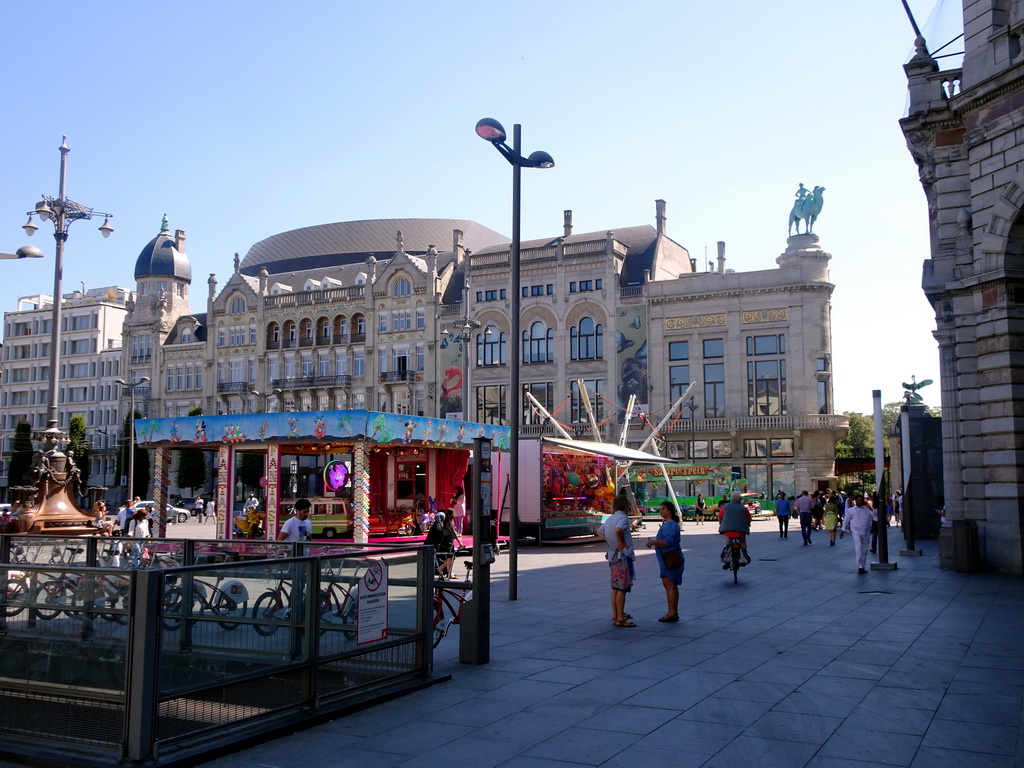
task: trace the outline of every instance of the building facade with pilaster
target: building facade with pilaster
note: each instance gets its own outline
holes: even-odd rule
[[[969,545],[954,537],[971,536],[961,521],[977,528],[981,559],[994,571],[1024,574],[1024,127],[1024,59],[1021,42],[1024,35],[1024,5],[963,0],[965,54],[962,68],[941,71],[925,40],[918,37],[915,56],[904,66],[908,79],[909,110],[901,125],[928,202],[931,254],[924,262],[922,286],[934,308],[940,361],[945,516],[954,524],[940,539],[943,566],[952,568],[954,547]]]

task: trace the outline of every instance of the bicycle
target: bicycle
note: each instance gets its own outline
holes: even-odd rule
[[[21,613],[27,606],[32,590],[29,580],[24,571],[8,571],[5,579],[4,588],[0,596],[0,617],[14,617]],[[29,564],[24,548],[20,545],[15,545],[10,564]]]
[[[248,612],[248,592],[244,584],[235,578],[222,583],[224,576],[219,574],[215,584],[193,577],[192,586],[192,599],[193,613],[211,613],[217,616],[244,617]],[[165,630],[174,631],[180,627],[184,603],[184,594],[182,589],[175,585],[178,576],[168,576],[168,586],[164,595],[161,622]],[[235,630],[242,622],[218,620],[219,626],[226,630]]]
[[[729,552],[723,552],[723,569],[727,570],[731,569],[733,573],[734,583],[738,583],[738,572],[740,568],[746,565],[750,562],[750,558],[746,551],[745,536],[731,537],[726,547]]]
[[[434,602],[433,637],[433,648],[437,647],[443,637],[447,635],[453,624],[460,624],[462,606],[472,598],[471,573],[473,565],[471,561],[463,561],[466,568],[466,581],[461,585],[447,585],[443,583],[435,587]]]
[[[71,617],[79,615],[84,610],[97,613],[101,618],[112,623],[125,624],[127,620],[126,612],[130,591],[128,582],[111,574],[90,578],[64,572],[55,578],[49,579],[38,586],[34,592],[33,599],[37,616],[44,620],[51,620],[64,613]],[[70,566],[77,555],[83,552],[83,548],[69,546],[64,549],[71,556],[66,561],[58,546],[53,548],[49,564]]]
[[[291,584],[283,575],[275,586],[270,588],[258,597],[254,604],[252,615],[254,619],[270,620],[265,623],[258,623],[253,625],[256,632],[263,636],[270,636],[275,632],[280,624],[290,619],[291,603]],[[355,596],[336,581],[329,581],[327,587],[320,591],[320,611],[321,635],[327,631],[326,624],[338,623],[351,626],[356,623],[355,615],[357,602]],[[355,629],[347,629],[343,631],[347,638],[355,637]],[[328,570],[324,575],[331,575]]]

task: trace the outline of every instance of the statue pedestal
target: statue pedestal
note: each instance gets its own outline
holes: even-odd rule
[[[832,255],[821,248],[818,235],[811,233],[794,235],[787,238],[787,249],[775,260],[780,267],[795,267],[800,270],[801,278],[810,281],[828,281],[828,274],[827,265]]]
[[[783,255],[792,254],[809,253],[822,253],[819,236],[813,233],[807,234],[800,234],[789,236],[787,240],[787,248]]]

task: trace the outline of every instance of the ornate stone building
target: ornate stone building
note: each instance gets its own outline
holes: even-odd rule
[[[963,0],[965,58],[962,69],[941,71],[923,39],[918,38],[915,56],[904,66],[909,84],[909,113],[901,123],[928,202],[931,255],[924,263],[922,287],[934,307],[940,358],[945,508],[957,537],[966,532],[956,521],[973,521],[978,525],[982,559],[994,570],[1018,574],[1024,572],[1024,175],[1024,59],[1021,42],[1024,31],[1024,7],[1020,3]],[[943,565],[951,565],[951,547],[968,542],[942,539]]]
[[[333,223],[277,234],[255,244],[222,284],[208,276],[205,313],[190,310],[191,271],[182,229],[171,234],[167,221],[135,261],[135,296],[126,301],[119,369],[126,381],[136,382],[136,409],[148,417],[177,417],[198,405],[207,414],[357,408],[505,423],[509,343],[521,344],[523,386],[571,430],[585,432],[588,420],[577,383],[582,380],[606,439],[618,439],[630,394],[653,422],[695,381],[691,406],[675,413],[662,449],[683,463],[726,465],[749,480],[751,490],[792,492],[832,482],[834,442],[845,433],[846,418],[832,414],[828,259],[813,234],[790,238],[786,252],[767,269],[739,274],[725,267],[724,245],[717,262],[700,271],[686,249],[667,235],[665,202],[657,201],[654,224],[574,234],[571,211],[565,212],[560,236],[522,243],[521,339],[510,339],[509,239],[472,221],[403,219]],[[554,432],[526,403],[522,396],[523,435],[528,438]],[[635,419],[626,439],[635,446],[650,432],[649,427]],[[128,389],[122,389],[116,424],[128,413]]]

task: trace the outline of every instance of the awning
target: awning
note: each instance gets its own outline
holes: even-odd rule
[[[619,461],[643,464],[662,464],[673,463],[674,460],[634,449],[623,447],[610,443],[600,443],[588,441],[549,437],[543,437],[544,442],[554,446],[560,453],[580,453],[603,456]]]

